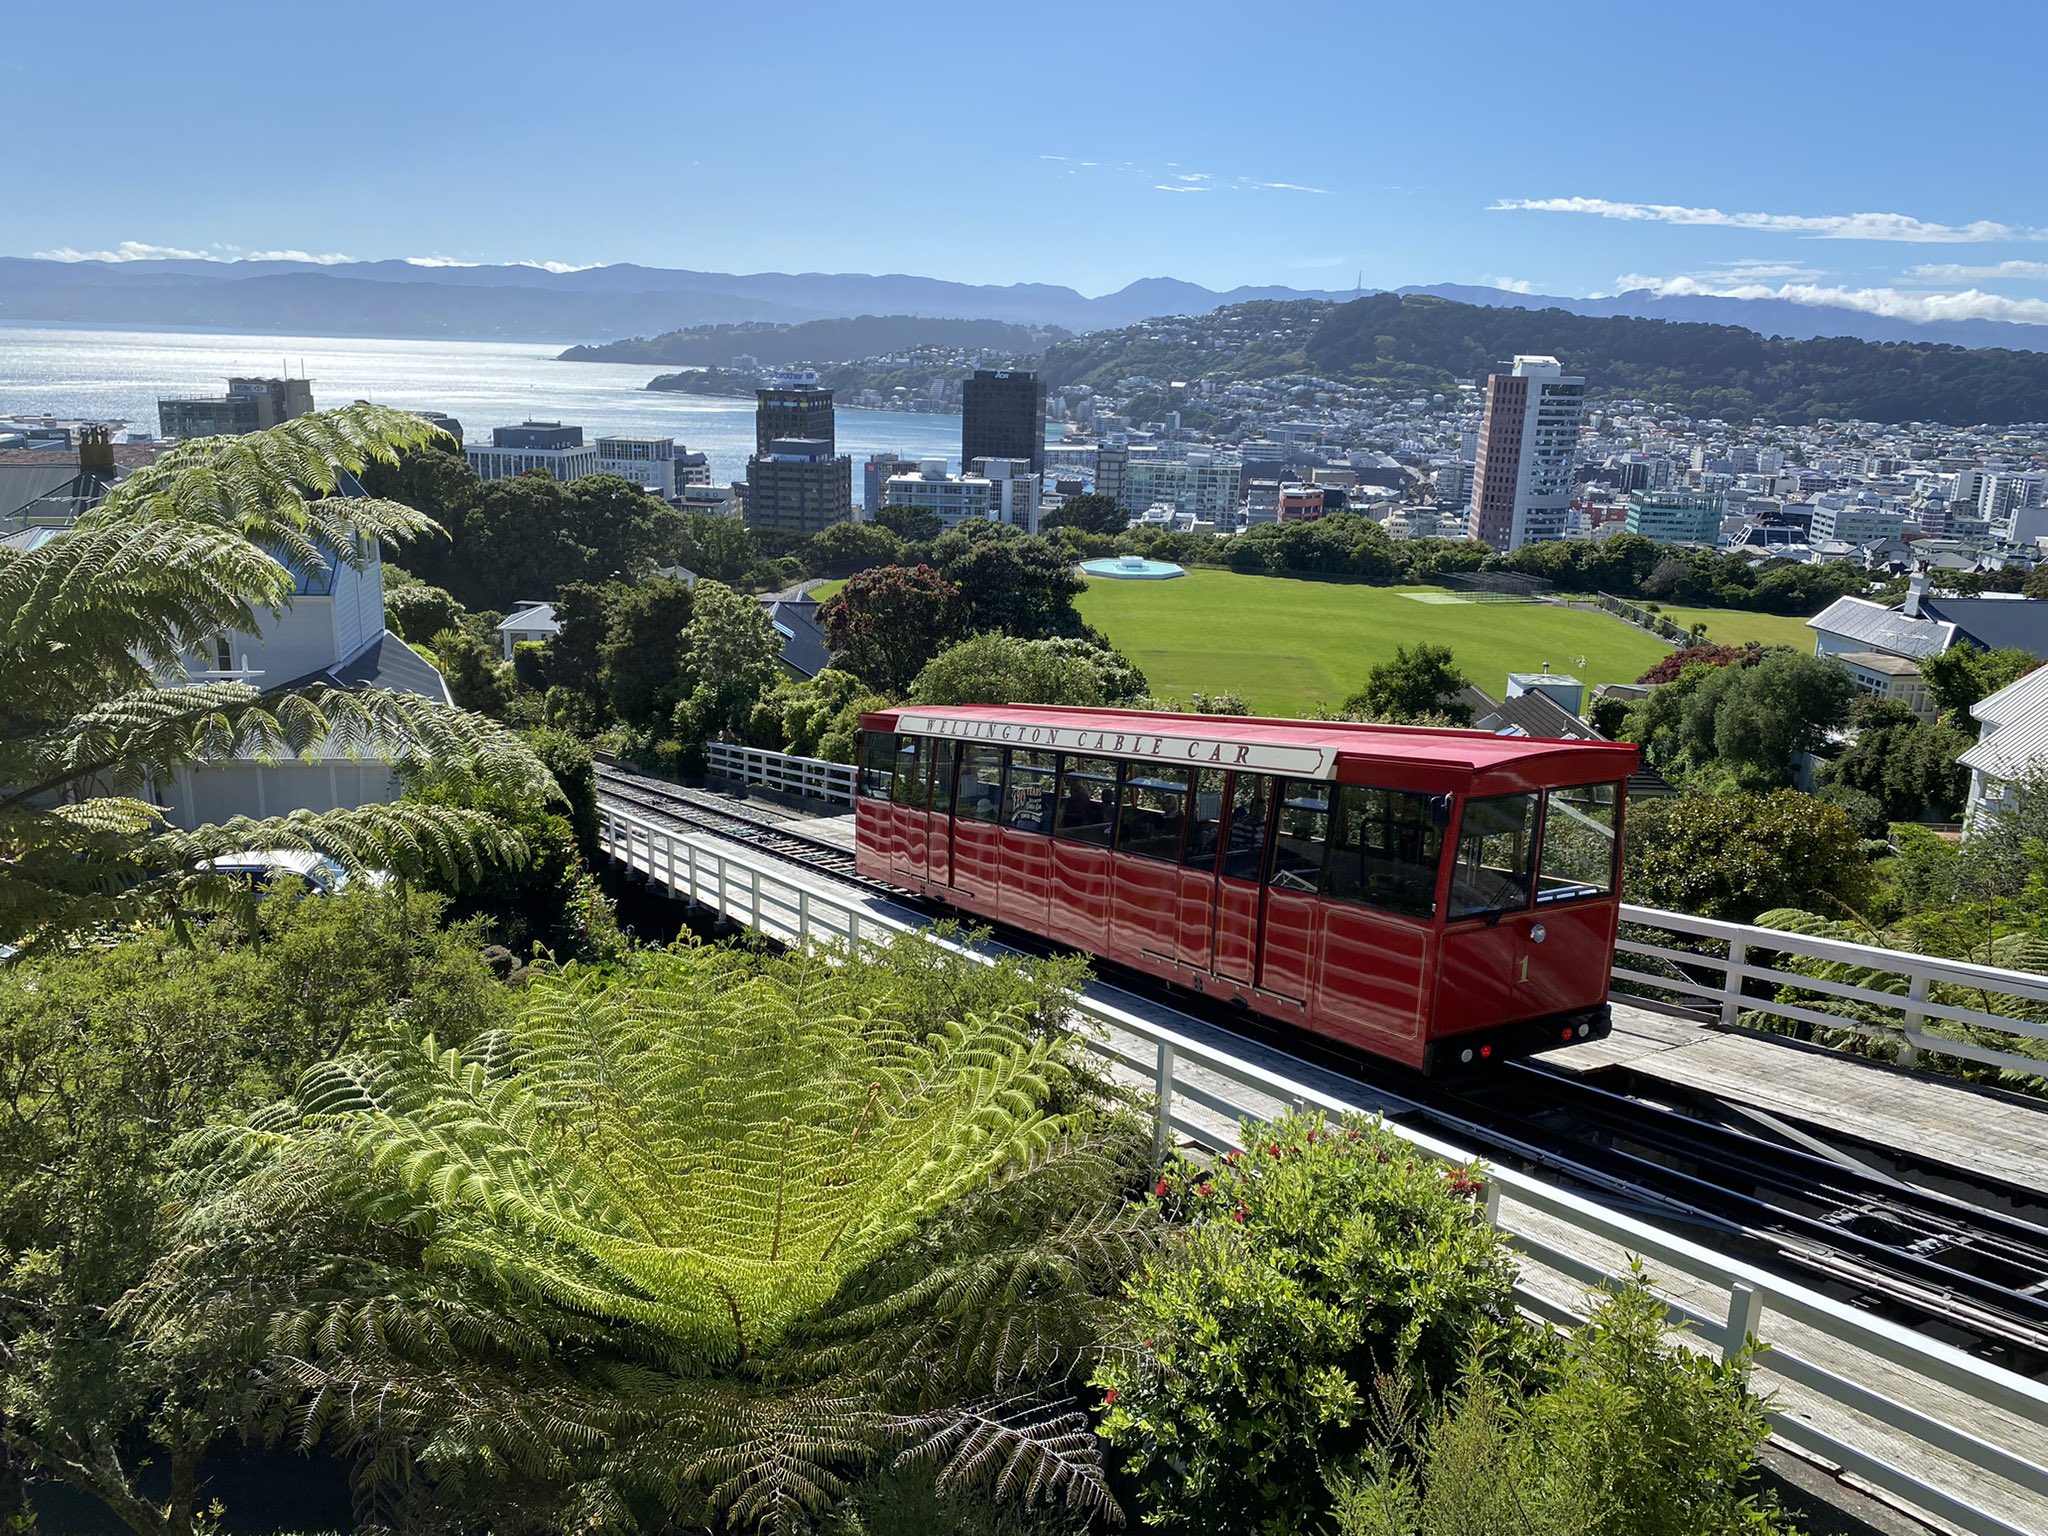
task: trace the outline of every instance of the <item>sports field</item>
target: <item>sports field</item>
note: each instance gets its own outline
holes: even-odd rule
[[[1139,663],[1156,694],[1184,697],[1195,691],[1240,693],[1260,713],[1304,715],[1320,704],[1334,707],[1362,684],[1369,666],[1392,656],[1397,644],[1447,644],[1471,681],[1497,699],[1503,695],[1508,671],[1539,671],[1544,663],[1590,684],[1633,680],[1669,652],[1670,647],[1610,615],[1529,602],[1476,602],[1433,589],[1375,587],[1253,576],[1199,569],[1166,582],[1093,579],[1076,603],[1082,615]]]
[[[1724,645],[1741,645],[1753,641],[1766,646],[1783,646],[1809,653],[1814,649],[1815,635],[1803,618],[1709,607],[1694,607],[1666,604],[1661,607],[1661,614],[1684,628],[1689,628],[1694,622],[1706,621],[1709,642]]]

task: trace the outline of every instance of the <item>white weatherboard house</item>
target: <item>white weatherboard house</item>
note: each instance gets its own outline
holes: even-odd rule
[[[262,616],[256,631],[221,634],[187,658],[187,683],[242,681],[264,690],[322,682],[341,687],[378,687],[417,694],[440,703],[452,702],[441,673],[384,626],[381,555],[373,541],[361,570],[334,558],[327,569],[307,570],[288,565],[295,587],[289,605],[278,617]],[[241,815],[264,818],[303,809],[317,812],[396,800],[403,789],[392,763],[372,757],[321,756],[267,763],[248,759],[178,771],[170,780],[153,783],[153,797],[174,824],[188,828]]]
[[[1973,705],[1970,714],[1982,724],[1979,743],[1961,755],[1959,761],[1970,770],[1971,776],[1964,828],[2000,814],[2010,805],[2020,783],[2033,774],[2048,770],[2048,665],[2031,672]]]
[[[511,612],[497,627],[505,660],[512,660],[516,645],[528,642],[547,643],[561,628],[553,603],[534,600],[520,600]]]

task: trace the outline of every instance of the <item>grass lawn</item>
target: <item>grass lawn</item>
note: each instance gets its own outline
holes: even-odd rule
[[[1707,624],[1707,639],[1714,644],[1740,645],[1755,641],[1766,646],[1783,646],[1809,653],[1814,650],[1814,633],[1803,618],[1710,607],[1691,607],[1664,603],[1661,613],[1685,629],[1702,620]]]
[[[1459,666],[1479,688],[1499,699],[1509,671],[1538,671],[1546,660],[1553,671],[1569,672],[1588,684],[1633,680],[1670,651],[1667,645],[1610,615],[1545,605],[1458,602],[1419,588],[1377,588],[1194,569],[1181,578],[1164,581],[1091,580],[1077,604],[1082,616],[1133,657],[1161,696],[1232,690],[1264,714],[1306,714],[1319,704],[1334,707],[1360,686],[1370,665],[1391,657],[1397,644],[1434,643],[1451,646]]]

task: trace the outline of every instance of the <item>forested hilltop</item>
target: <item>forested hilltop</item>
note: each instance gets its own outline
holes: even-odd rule
[[[1135,375],[1165,380],[1269,378],[1296,371],[1357,385],[1443,390],[1460,378],[1482,378],[1516,353],[1554,354],[1598,395],[1652,399],[1697,416],[1798,422],[1847,417],[1883,422],[1930,420],[1966,424],[2048,420],[2048,354],[1918,343],[1877,343],[1848,338],[1797,340],[1767,337],[1740,327],[1474,306],[1422,295],[1376,294],[1338,305],[1319,301],[1259,302],[1226,307],[1206,316],[1147,321],[1118,331],[1095,332],[1053,345],[1043,354],[1042,367],[1054,387],[1073,382],[1106,388]]]
[[[1069,335],[1064,330],[983,319],[948,319],[901,315],[865,315],[855,318],[819,319],[796,324],[763,323],[706,325],[594,345],[570,346],[559,360],[727,367],[737,355],[749,355],[766,365],[845,362],[926,347],[1032,353]]]

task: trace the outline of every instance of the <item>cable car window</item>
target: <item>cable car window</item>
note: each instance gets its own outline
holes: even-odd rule
[[[1117,815],[1118,786],[1117,779],[1118,763],[1113,759],[1066,756],[1061,761],[1059,798],[1055,818],[1055,835],[1064,839],[1105,847],[1109,846]]]
[[[936,815],[949,815],[952,808],[953,779],[959,744],[951,739],[934,742],[931,749],[933,768],[930,809]]]
[[[1432,795],[1347,784],[1340,787],[1324,883],[1325,895],[1408,916],[1427,918],[1434,915],[1437,875],[1441,864],[1443,831]]]
[[[1328,785],[1307,781],[1283,781],[1268,883],[1279,889],[1315,892],[1320,886],[1329,817]]]
[[[957,818],[986,822],[997,821],[1001,800],[1002,774],[1004,748],[980,742],[961,745],[954,810]]]
[[[1052,753],[1019,750],[1011,752],[1003,806],[1003,823],[1013,829],[1042,833],[1051,832],[1056,760]]]
[[[886,799],[890,796],[894,773],[896,753],[896,739],[892,734],[881,732],[862,732],[860,738],[859,792],[865,798]]]
[[[1213,868],[1224,822],[1224,793],[1227,778],[1221,769],[1196,770],[1190,813],[1190,825],[1183,860],[1189,868]]]
[[[1119,852],[1172,862],[1180,859],[1189,787],[1187,773],[1170,774],[1135,763],[1128,765],[1116,845]]]
[[[1222,875],[1248,881],[1259,880],[1264,859],[1269,804],[1272,780],[1265,775],[1239,774],[1234,781],[1222,869]]]
[[[925,806],[927,797],[926,764],[923,738],[906,734],[895,737],[895,764],[891,793],[896,804],[919,807]]]
[[[1534,856],[1538,795],[1529,793],[1468,800],[1465,804],[1452,881],[1449,917],[1456,919],[1523,909],[1528,905]]]
[[[1548,792],[1539,865],[1537,902],[1547,903],[1605,894],[1614,889],[1616,854],[1616,811],[1619,787],[1613,783],[1553,789]]]

